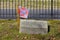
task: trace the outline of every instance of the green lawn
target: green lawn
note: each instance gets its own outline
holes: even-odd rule
[[[34,35],[34,34],[29,35],[31,34],[25,34],[19,33],[19,26],[18,28],[16,20],[0,20],[0,40],[46,40],[50,39],[53,40],[51,39],[60,40],[60,21],[55,20],[57,21],[49,21],[50,28],[50,32],[45,35],[37,34]]]
[[[32,34],[34,35],[26,34],[19,33],[19,28],[17,24],[16,20],[0,20],[0,40],[49,40],[49,39],[53,40],[51,39],[60,40],[60,21],[56,20],[57,21],[52,20],[48,21],[50,26],[50,32],[47,34],[45,35],[37,34],[36,35]],[[60,4],[58,0],[58,6],[60,9]],[[22,2],[22,7],[24,5]],[[41,2],[38,3],[41,4]],[[10,2],[12,2],[11,0]],[[29,3],[29,2],[28,1],[28,3]],[[45,4],[45,3],[44,2],[44,4]],[[32,4],[31,3],[31,5],[32,5]],[[34,5],[34,7],[35,7],[35,6]]]
[[[51,1],[43,1],[43,2],[40,0],[37,3],[36,1],[28,1],[27,2],[25,0],[7,0],[8,3],[10,1],[10,8],[12,8],[13,5],[13,9],[15,6],[18,6],[18,2],[19,2],[20,6],[24,6],[28,8],[37,8],[38,10],[39,8],[51,8]],[[57,2],[55,0],[53,4],[54,4],[54,8],[56,8],[57,5],[57,8],[60,8],[60,1],[59,0],[57,0]],[[12,1],[15,2],[16,1],[16,4],[15,3],[12,3]],[[6,3],[4,3],[5,6],[4,7],[6,7]],[[6,0],[3,1],[6,2]],[[0,0],[2,2],[2,0]],[[8,6],[9,4],[7,4]],[[9,7],[9,6],[8,7]]]

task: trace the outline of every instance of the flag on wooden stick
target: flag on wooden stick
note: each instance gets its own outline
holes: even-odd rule
[[[19,6],[18,8],[18,12],[21,18],[28,18],[28,16],[29,10],[27,8]]]

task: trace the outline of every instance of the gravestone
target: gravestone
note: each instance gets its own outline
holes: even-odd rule
[[[19,30],[20,33],[33,34],[47,34],[48,32],[48,22],[47,21],[35,20],[31,20],[21,19],[20,22],[20,32]]]

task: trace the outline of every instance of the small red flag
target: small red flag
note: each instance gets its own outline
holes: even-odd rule
[[[19,6],[18,11],[19,14],[21,18],[28,18],[28,16],[29,10],[27,8]]]

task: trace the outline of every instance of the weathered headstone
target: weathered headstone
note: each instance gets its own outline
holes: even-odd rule
[[[33,34],[44,34],[48,33],[48,25],[47,21],[35,20],[29,20],[21,19],[20,22],[20,32],[19,30],[20,33]]]

